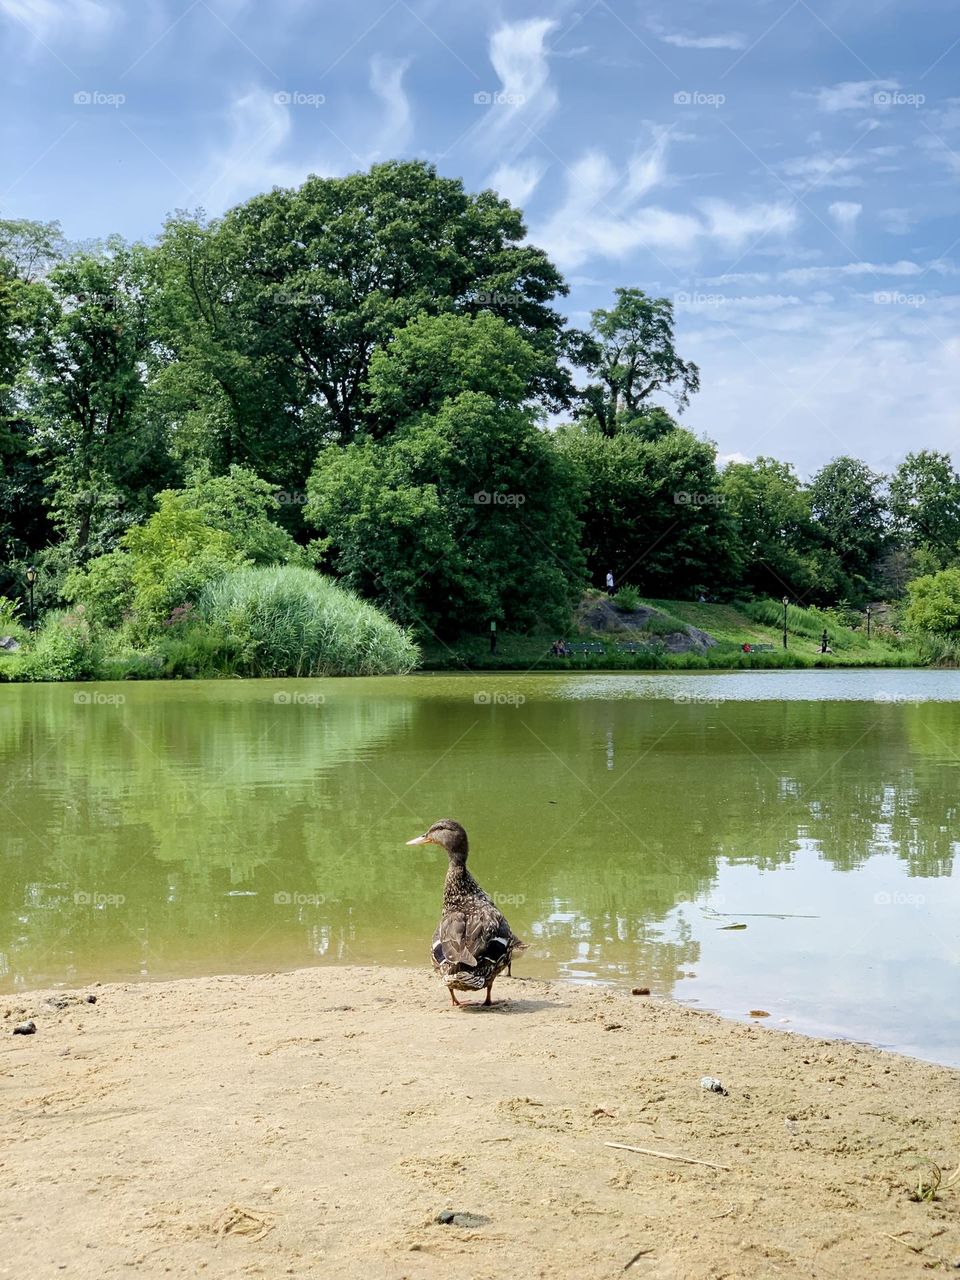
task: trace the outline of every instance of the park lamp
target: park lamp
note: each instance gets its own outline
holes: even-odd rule
[[[28,566],[25,573],[26,581],[32,586],[36,578],[36,569],[32,566]]]
[[[783,609],[783,648],[787,650],[788,644],[788,637],[787,633],[788,623],[788,613],[789,597],[785,594],[782,599]]]

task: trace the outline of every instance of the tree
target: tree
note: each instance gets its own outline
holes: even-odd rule
[[[956,636],[960,631],[960,568],[952,567],[916,579],[908,584],[909,601],[905,616],[908,625],[920,631],[947,636]]]
[[[629,582],[652,596],[684,596],[699,588],[722,589],[734,576],[732,522],[725,510],[717,472],[715,447],[679,428],[652,442],[626,432],[608,436],[594,425],[575,424],[558,429],[555,440],[560,453],[577,468],[583,490],[583,544],[592,581],[600,585],[609,569],[618,581]]]
[[[811,509],[826,547],[836,554],[840,568],[849,580],[848,593],[861,599],[870,589],[869,574],[883,547],[886,534],[886,506],[882,495],[883,477],[875,474],[861,461],[845,455],[829,462],[814,476],[809,489]]]
[[[960,479],[948,454],[924,450],[908,454],[889,480],[889,503],[896,530],[913,547],[926,547],[936,555],[942,565],[955,558],[960,548]]]
[[[211,460],[217,468],[237,461],[280,483],[296,484],[293,462],[304,474],[322,443],[348,443],[364,432],[376,436],[384,425],[369,411],[368,379],[373,353],[419,315],[453,314],[471,318],[488,312],[516,330],[541,358],[533,362],[528,395],[555,407],[569,402],[573,385],[558,360],[566,345],[562,318],[549,304],[567,288],[543,252],[527,244],[521,213],[489,191],[469,195],[459,180],[440,178],[433,167],[420,162],[392,162],[343,178],[310,177],[299,188],[258,195],[208,226],[182,215],[167,224],[157,258],[165,296],[164,339],[170,361],[187,369],[177,376],[181,415],[195,414],[193,430],[208,431]]]
[[[147,394],[146,365],[151,345],[146,251],[113,238],[102,252],[79,254],[51,268],[47,276],[47,288],[34,321],[29,365],[21,382],[34,445],[49,470],[52,487],[51,514],[73,562],[111,548],[124,529],[149,509],[154,492],[173,477],[164,424]]]
[[[699,371],[697,366],[680,358],[675,349],[673,303],[667,298],[651,298],[638,288],[617,288],[617,304],[610,310],[599,309],[593,312],[591,333],[582,350],[582,359],[589,373],[598,380],[585,388],[581,395],[584,415],[594,418],[605,434],[612,435],[622,420],[635,418],[651,408],[650,397],[658,393],[672,396],[680,412],[686,407],[692,394],[699,390]]]
[[[720,484],[728,512],[736,526],[741,581],[753,594],[780,597],[785,591],[794,596],[804,596],[814,593],[818,582],[817,539],[812,520],[809,496],[790,464],[767,457],[760,457],[750,462],[731,462],[723,471]]]
[[[542,621],[564,627],[583,579],[575,511],[577,497],[570,472],[525,405],[525,372],[536,367],[538,353],[501,318],[423,317],[403,330],[371,363],[369,394],[372,411],[382,413],[388,434],[322,450],[310,480],[306,516],[321,532],[316,551],[350,586],[382,603],[397,619],[445,636],[487,627],[492,618],[519,629]]]

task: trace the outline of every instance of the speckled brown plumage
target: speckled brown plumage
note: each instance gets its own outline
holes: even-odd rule
[[[407,843],[414,844],[434,843],[447,850],[449,863],[444,885],[442,917],[433,938],[432,957],[434,967],[446,983],[454,1005],[459,1005],[455,990],[486,990],[485,1005],[491,1004],[492,983],[505,969],[509,970],[513,955],[527,947],[512,931],[505,917],[467,869],[468,843],[466,832],[460,824],[445,818],[434,824],[424,835]]]

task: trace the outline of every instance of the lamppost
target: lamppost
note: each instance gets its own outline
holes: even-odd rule
[[[32,566],[28,566],[25,574],[29,589],[29,629],[32,633],[34,629],[35,612],[34,614],[34,585],[36,577],[36,569]]]
[[[496,654],[497,638],[497,625],[496,620],[491,620],[490,625],[490,654]]]
[[[869,604],[866,608],[866,633],[868,641],[869,642],[871,634],[871,620],[872,612]]]
[[[787,630],[787,614],[789,601],[789,597],[785,595],[782,600],[783,608],[783,648],[787,649],[788,645]]]

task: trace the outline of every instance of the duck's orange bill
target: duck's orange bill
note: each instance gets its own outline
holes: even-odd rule
[[[407,845],[421,845],[433,842],[428,835],[422,835],[406,842]]]

